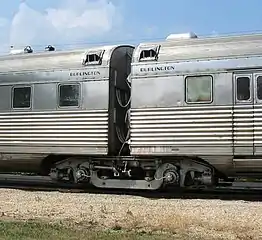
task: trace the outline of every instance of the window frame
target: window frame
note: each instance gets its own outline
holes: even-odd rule
[[[256,101],[261,102],[262,102],[262,97],[260,100],[258,97],[258,80],[261,76],[262,79],[262,74],[256,74],[255,79],[255,87],[256,95],[255,93],[256,98]]]
[[[235,76],[235,99],[236,103],[248,103],[252,101],[253,90],[252,75],[248,74],[240,74]],[[248,78],[249,80],[249,99],[245,100],[242,100],[238,98],[238,79],[240,78]]]
[[[57,105],[59,109],[61,109],[80,108],[82,103],[81,101],[82,97],[82,92],[81,92],[82,90],[81,83],[77,82],[68,82],[66,83],[59,83],[57,86]],[[60,106],[60,87],[62,86],[66,86],[68,85],[72,86],[73,85],[77,85],[79,86],[79,90],[78,105],[76,106]]]
[[[212,74],[203,74],[201,75],[188,75],[184,77],[184,93],[185,99],[184,99],[186,104],[193,105],[202,104],[200,105],[207,104],[212,104],[214,100],[214,78]],[[190,78],[196,78],[198,77],[210,77],[211,81],[211,93],[210,97],[211,97],[210,101],[205,101],[189,102],[188,99],[188,83],[187,79]]]
[[[32,109],[33,101],[33,89],[32,85],[14,85],[13,87],[12,85],[11,92],[11,109],[14,110],[20,110],[18,111],[24,110],[28,110]],[[29,107],[14,107],[14,101],[15,93],[15,89],[19,89],[17,88],[30,88],[30,102],[29,100],[30,104]]]

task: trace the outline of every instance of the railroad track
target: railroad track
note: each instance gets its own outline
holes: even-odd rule
[[[262,187],[261,183],[243,183],[238,182],[230,186],[223,186],[212,189],[200,189],[183,190],[175,188],[169,188],[157,191],[134,190],[118,189],[99,189],[92,186],[88,186],[79,184],[78,185],[65,183],[60,183],[52,181],[49,177],[35,176],[27,176],[4,174],[0,174],[0,188],[18,189],[28,191],[45,191],[49,192],[54,191],[73,193],[102,194],[139,196],[152,199],[159,199],[163,198],[168,199],[210,199],[233,200],[258,201],[262,201]]]

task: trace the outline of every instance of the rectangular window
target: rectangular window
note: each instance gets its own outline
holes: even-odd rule
[[[189,76],[191,77],[186,77],[186,102],[189,103],[211,103],[212,101],[212,76]]]
[[[258,100],[262,100],[262,76],[258,76],[260,77],[257,77],[257,96]]]
[[[13,90],[13,108],[30,108],[31,104],[31,87],[14,87]]]
[[[60,85],[59,88],[59,106],[62,107],[79,106],[80,90],[80,85],[78,84],[66,84],[64,85]]]
[[[237,86],[237,100],[241,101],[245,101],[249,100],[251,95],[250,92],[250,78],[248,77],[238,77],[237,80],[236,84]]]

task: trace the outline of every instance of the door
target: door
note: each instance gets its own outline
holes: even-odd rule
[[[233,152],[235,156],[247,156],[252,157],[254,154],[254,106],[255,96],[254,85],[255,87],[254,81],[254,77],[252,73],[239,74],[235,73],[233,78],[234,86],[233,124]]]

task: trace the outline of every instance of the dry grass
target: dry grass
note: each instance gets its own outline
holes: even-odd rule
[[[139,240],[166,240],[173,239],[186,240],[188,236],[180,236],[168,234],[158,234],[138,233],[134,232],[114,231],[94,231],[89,229],[85,229],[67,228],[63,226],[55,224],[49,224],[37,222],[0,222],[0,233],[1,231],[0,239],[9,240],[14,240],[18,239],[23,240],[35,239],[40,240],[47,240],[45,239],[54,240],[71,240],[75,239],[96,240],[123,240],[121,239],[130,240],[134,239]]]
[[[55,193],[29,192],[14,190],[0,190],[0,215],[2,220],[38,220],[55,223],[61,223],[68,227],[76,227],[82,229],[86,229],[90,228],[98,230],[105,229],[147,231],[145,232],[160,231],[164,231],[184,236],[190,236],[190,239],[224,239],[228,240],[247,239],[262,239],[261,226],[262,228],[262,204],[258,202],[207,200],[151,200],[140,197],[87,194]]]

